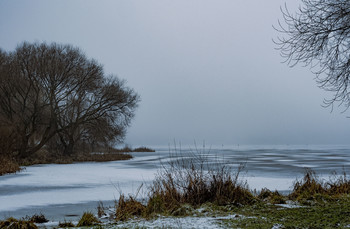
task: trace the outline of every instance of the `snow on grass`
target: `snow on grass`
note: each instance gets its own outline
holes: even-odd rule
[[[215,216],[197,217],[192,216],[184,217],[166,217],[160,216],[159,218],[151,220],[139,219],[135,219],[124,222],[119,223],[116,225],[110,225],[110,228],[134,228],[138,227],[153,228],[180,228],[184,229],[201,228],[210,228],[214,229],[219,228],[226,228],[220,225],[220,221],[226,219],[238,219],[244,217],[236,214],[229,214],[231,215],[214,217]]]

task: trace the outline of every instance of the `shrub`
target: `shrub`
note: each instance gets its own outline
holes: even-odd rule
[[[73,161],[80,162],[92,161],[97,162],[113,161],[122,160],[128,160],[132,158],[133,157],[129,154],[121,153],[104,153],[100,154],[78,154],[72,158]]]
[[[155,152],[155,150],[145,147],[139,147],[132,150],[134,152]]]
[[[77,227],[88,226],[92,226],[97,224],[101,222],[90,212],[85,212],[79,221],[77,225]]]
[[[9,157],[5,156],[0,156],[0,176],[6,174],[11,173],[15,173],[21,170],[21,169],[18,163],[13,159]]]
[[[30,222],[31,221],[35,223],[45,223],[49,221],[50,220],[46,219],[46,217],[42,214],[38,215],[40,214],[35,214],[30,218]]]

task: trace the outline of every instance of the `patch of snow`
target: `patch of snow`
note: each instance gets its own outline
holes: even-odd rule
[[[285,227],[281,224],[274,224],[272,228],[270,229],[281,229]]]
[[[214,229],[219,228],[225,228],[218,224],[220,220],[229,219],[237,219],[243,216],[238,215],[234,214],[226,216],[218,217],[164,217],[160,216],[159,218],[152,220],[136,219],[125,222],[120,223],[116,225],[111,225],[112,228],[133,228],[137,227],[154,228],[180,228],[184,229],[201,228],[210,228]]]

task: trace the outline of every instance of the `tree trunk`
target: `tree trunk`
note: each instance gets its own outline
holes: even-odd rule
[[[21,139],[18,151],[18,156],[16,156],[20,159],[24,159],[29,157],[30,156],[30,152],[28,150],[28,138],[27,136],[23,136]]]
[[[73,154],[74,150],[75,140],[74,142],[73,136],[72,138],[70,135],[68,144],[65,145],[63,154],[66,156],[71,156]]]

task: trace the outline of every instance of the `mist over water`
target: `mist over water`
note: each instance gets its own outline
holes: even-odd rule
[[[120,193],[135,194],[139,186],[143,183],[143,188],[137,198],[147,198],[147,186],[154,178],[158,170],[169,162],[180,158],[184,160],[191,160],[199,157],[209,164],[223,163],[235,170],[239,165],[244,164],[244,169],[240,175],[242,180],[247,180],[250,188],[259,190],[264,187],[285,192],[289,192],[294,180],[301,177],[306,167],[314,170],[322,177],[328,179],[334,170],[340,174],[343,170],[347,171],[350,165],[350,146],[237,146],[213,146],[209,148],[193,149],[158,147],[155,152],[139,153],[132,153],[134,158],[130,160],[98,163],[80,163],[64,165],[38,165],[26,167],[21,173],[0,176],[0,218],[5,218],[10,216],[19,217],[36,213],[44,213],[52,220],[75,219],[87,210],[95,211],[99,200],[113,207],[114,200],[118,199]]]

